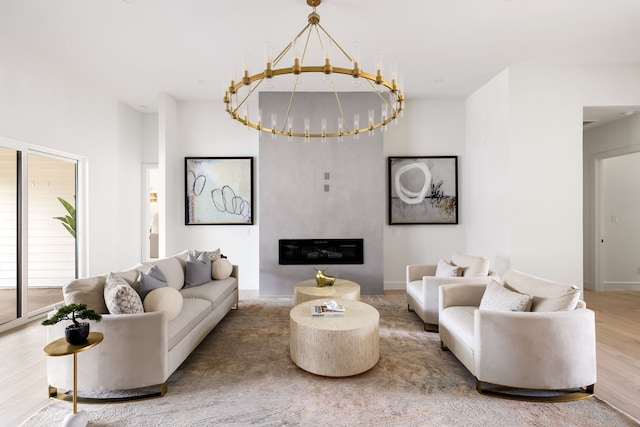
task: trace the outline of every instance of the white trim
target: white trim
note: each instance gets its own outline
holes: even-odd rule
[[[602,164],[603,160],[635,153],[640,152],[640,144],[633,144],[633,145],[597,153],[592,154],[592,159],[594,170],[593,190],[594,198],[593,203],[594,215],[593,219],[594,235],[594,269],[595,291],[601,291],[605,290],[605,285],[601,276],[601,246],[603,238],[603,219],[602,184]]]
[[[76,209],[80,220],[76,225],[76,245],[77,249],[76,260],[79,276],[82,277],[88,270],[88,227],[87,218],[89,217],[87,184],[88,176],[88,167],[86,157],[75,155],[65,152],[0,136],[0,146],[21,152],[22,156],[21,166],[21,206],[22,214],[20,218],[22,246],[21,255],[22,264],[20,273],[22,279],[20,284],[22,288],[21,317],[0,325],[0,333],[22,325],[40,317],[49,310],[46,306],[31,313],[28,312],[28,241],[28,154],[35,154],[76,163]]]

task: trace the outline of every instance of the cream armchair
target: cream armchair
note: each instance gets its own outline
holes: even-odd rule
[[[450,263],[440,259],[439,265],[415,264],[406,266],[406,287],[409,311],[414,311],[424,323],[424,330],[437,332],[439,321],[438,289],[441,285],[453,283],[482,284],[488,283],[490,279],[499,279],[496,273],[489,269],[489,262],[487,258],[456,253],[451,258]],[[444,265],[445,273],[457,274],[449,276],[436,276],[440,267],[441,272]]]
[[[476,387],[479,392],[529,400],[570,400],[587,397],[593,394],[596,377],[596,345],[594,312],[587,309],[584,301],[579,300],[580,290],[565,284],[549,281],[533,276],[511,270],[505,273],[503,278],[504,288],[532,296],[531,312],[500,311],[480,309],[487,285],[450,284],[440,287],[440,321],[439,332],[443,350],[450,350],[476,378]],[[562,391],[562,393],[519,396],[508,388]]]

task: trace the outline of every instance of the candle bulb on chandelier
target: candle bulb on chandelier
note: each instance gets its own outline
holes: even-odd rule
[[[287,119],[288,137],[288,141],[292,141],[293,139],[293,121],[292,117],[290,117]]]

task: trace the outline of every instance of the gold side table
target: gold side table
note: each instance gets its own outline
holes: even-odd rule
[[[73,355],[73,413],[66,416],[62,426],[72,425],[76,426],[79,425],[86,426],[88,421],[88,417],[85,411],[77,412],[77,353],[93,348],[101,342],[104,337],[102,333],[98,332],[90,332],[86,342],[78,345],[73,345],[68,343],[65,338],[58,339],[48,344],[44,347],[44,351],[47,356],[58,356]]]

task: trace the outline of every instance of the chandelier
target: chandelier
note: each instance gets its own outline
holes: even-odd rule
[[[397,119],[404,107],[404,97],[395,72],[391,73],[390,81],[383,77],[381,55],[377,53],[375,73],[369,73],[360,68],[358,55],[350,56],[320,24],[320,16],[315,10],[322,0],[305,0],[314,9],[308,16],[308,23],[280,53],[274,57],[268,52],[265,56],[266,65],[262,72],[251,75],[246,65],[238,81],[233,76],[224,96],[225,109],[233,119],[250,128],[275,135],[310,138],[341,137],[374,131],[379,128],[383,131],[387,124]],[[310,87],[306,78],[312,76],[321,79],[323,83],[313,88],[323,87],[325,91],[335,94],[334,111],[323,111],[323,117],[312,124],[310,118],[296,116],[294,100],[301,87]],[[286,108],[265,120],[255,100],[251,101],[258,88],[272,89],[276,80],[286,85],[289,100]],[[351,82],[349,91],[360,92],[364,90],[375,94],[375,105],[368,105],[353,114],[353,118],[345,116],[342,97],[347,90],[339,90],[349,78]],[[304,60],[312,56],[312,41],[317,41],[320,54],[313,58],[318,61],[315,65],[308,65]],[[337,83],[341,79],[342,86]]]

